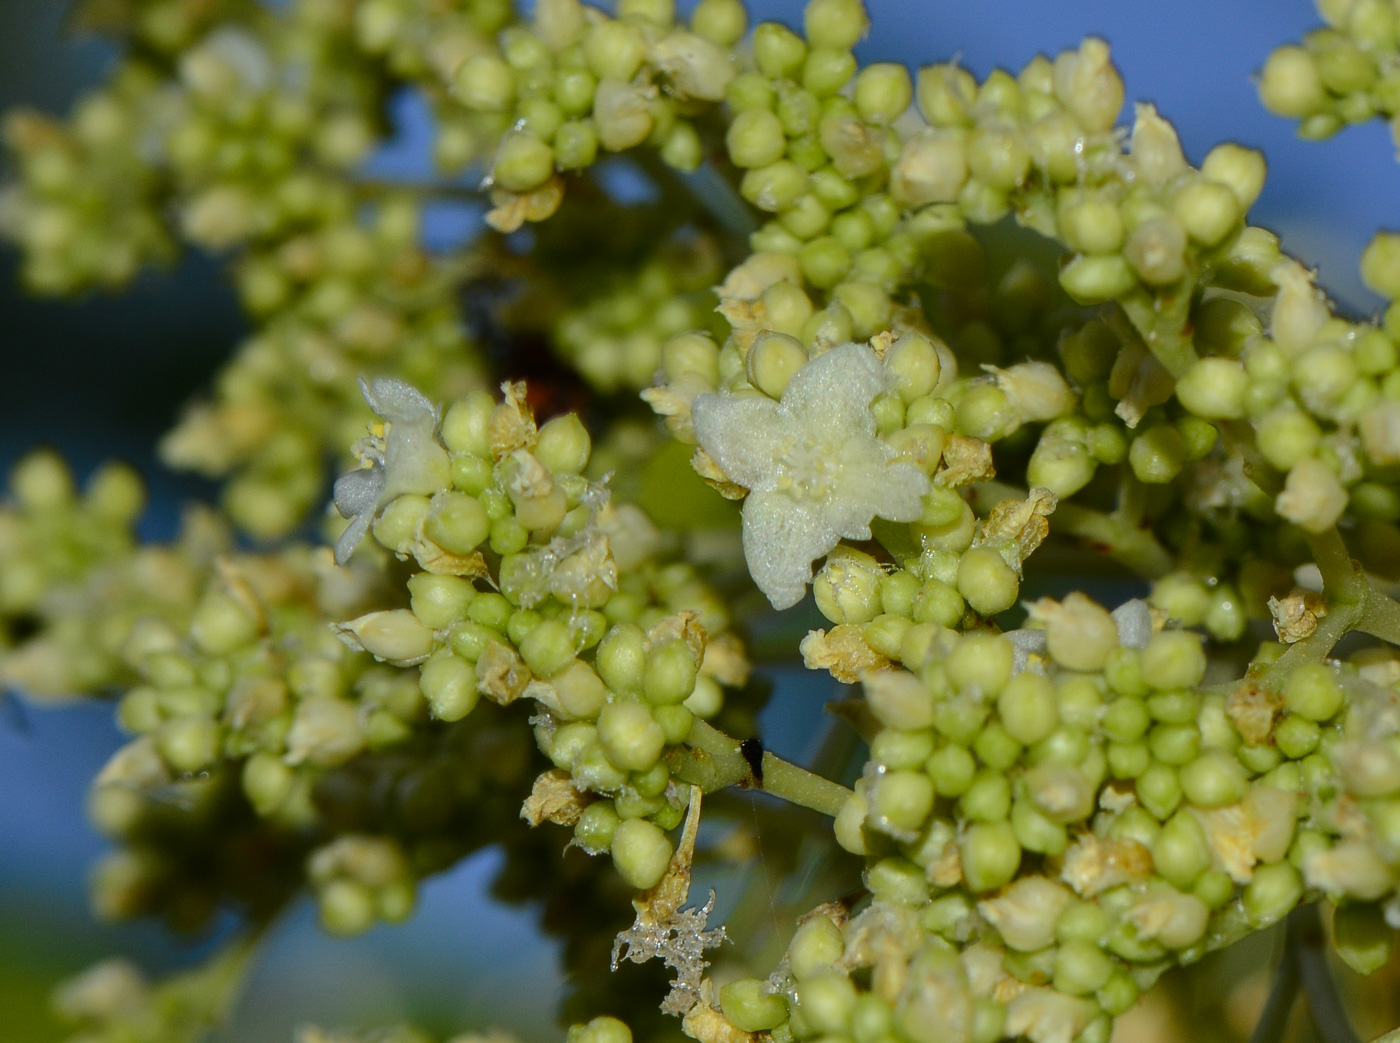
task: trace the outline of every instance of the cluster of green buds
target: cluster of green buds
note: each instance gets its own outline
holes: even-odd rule
[[[236,274],[244,305],[264,323],[239,349],[218,378],[212,401],[194,404],[161,444],[162,457],[172,466],[230,480],[224,490],[225,509],[240,528],[263,540],[283,536],[297,527],[324,495],[327,459],[338,458],[371,416],[354,384],[360,374],[405,374],[434,394],[455,395],[481,383],[481,362],[465,335],[455,289],[459,276],[451,262],[428,255],[418,243],[421,207],[407,196],[389,195],[364,208],[344,184],[315,193],[318,214],[280,239],[266,242],[240,259]]]
[[[453,722],[470,714],[482,697],[504,706],[526,697],[536,702],[535,732],[540,748],[557,768],[540,776],[523,813],[534,823],[547,820],[573,826],[577,843],[590,852],[610,851],[624,879],[643,890],[657,883],[669,864],[673,848],[666,835],[683,817],[685,791],[674,784],[665,754],[687,740],[697,719],[715,716],[723,705],[722,685],[742,686],[749,668],[722,603],[687,564],[658,565],[659,533],[633,505],[611,505],[606,488],[581,476],[592,450],[589,435],[574,413],[536,425],[523,384],[505,384],[501,401],[480,390],[457,399],[443,413],[407,384],[382,380],[365,387],[366,398],[386,423],[359,451],[367,466],[342,477],[336,484],[336,505],[351,522],[337,545],[337,558],[348,561],[363,537],[418,567],[409,580],[411,608],[374,612],[337,625],[344,641],[394,665],[420,665],[422,693],[436,718]]]
[[[144,263],[168,260],[177,250],[160,213],[162,179],[141,151],[142,130],[164,106],[160,80],[149,67],[127,62],[105,90],[82,100],[67,125],[27,110],[11,111],[5,118],[4,140],[21,180],[7,189],[0,212],[0,231],[24,250],[22,277],[27,288],[41,294],[69,294],[95,285],[110,288],[127,284]]]
[[[486,220],[504,232],[552,216],[564,197],[563,173],[590,168],[602,154],[647,145],[672,169],[693,172],[706,158],[697,125],[723,97],[736,72],[728,50],[744,32],[747,17],[739,0],[705,0],[695,9],[689,29],[676,23],[674,0],[622,0],[614,18],[574,0],[547,0],[536,7],[532,23],[506,26],[490,44],[466,31],[434,61],[443,87],[464,116],[454,119],[450,107],[444,113],[444,126],[462,125],[458,134],[474,143],[485,138],[492,153],[487,180],[495,207]]]
[[[786,1038],[880,1038],[891,1032],[910,1040],[1108,1040],[1112,1022],[1168,969],[1279,920],[1301,901],[1321,893],[1342,905],[1336,925],[1343,956],[1368,973],[1390,952],[1389,922],[1399,919],[1400,848],[1388,833],[1400,787],[1393,708],[1398,664],[1387,654],[1354,665],[1302,667],[1277,690],[1248,682],[1227,692],[1202,686],[1207,659],[1197,634],[1164,628],[1140,600],[1109,613],[1081,595],[1031,605],[1034,630],[958,634],[928,623],[907,631],[901,666],[864,675],[872,754],[863,779],[835,822],[838,842],[868,860],[864,879],[872,900],[857,916],[838,904],[818,910],[797,930],[784,963],[770,980],[742,979],[720,989],[721,1010],[734,1028]]]
[[[1328,138],[1344,127],[1377,118],[1393,121],[1400,112],[1400,79],[1393,68],[1395,55],[1400,48],[1400,17],[1392,5],[1381,0],[1317,0],[1316,7],[1327,26],[1310,31],[1299,44],[1283,45],[1270,54],[1259,77],[1259,97],[1266,108],[1277,115],[1299,121],[1299,136],[1313,141]]]
[[[577,292],[577,303],[565,307],[553,322],[552,341],[557,352],[594,390],[607,394],[623,390],[635,392],[652,385],[662,361],[662,345],[673,336],[708,327],[716,301],[711,289],[722,273],[717,244],[709,237],[682,233],[662,243],[638,264],[628,265],[600,280],[597,272],[575,273],[588,281]]]
[[[145,488],[139,476],[126,465],[110,464],[95,470],[80,493],[66,464],[50,451],[36,451],[16,462],[9,476],[9,496],[0,502],[0,683],[21,686],[39,696],[94,690],[111,681],[112,636],[123,625],[113,617],[104,618],[107,641],[89,628],[98,626],[97,614],[91,611],[93,598],[123,587],[122,576],[137,568],[138,558],[154,564],[136,545],[136,525],[145,505]],[[107,596],[103,608],[111,609],[115,598]]]

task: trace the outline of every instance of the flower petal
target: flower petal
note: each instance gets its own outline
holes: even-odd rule
[[[692,416],[697,443],[715,461],[730,480],[751,489],[771,488],[776,478],[776,461],[783,434],[778,403],[759,395],[739,396],[728,393],[698,395],[692,405]]]
[[[750,573],[758,586],[777,610],[790,607],[802,600],[813,573],[812,562],[836,546],[838,536],[827,522],[821,505],[798,501],[781,493],[760,491],[751,493],[744,503],[742,510],[744,552]]]
[[[886,388],[889,377],[875,352],[867,346],[848,342],[804,364],[792,378],[784,391],[781,402],[782,412],[810,430],[832,436],[826,439],[834,445],[857,435],[875,436],[875,423],[869,407],[873,399]]]

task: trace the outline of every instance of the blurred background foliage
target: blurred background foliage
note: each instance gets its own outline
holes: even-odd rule
[[[1270,177],[1252,217],[1282,235],[1287,251],[1320,268],[1321,282],[1345,309],[1367,316],[1381,303],[1362,289],[1354,265],[1375,228],[1400,228],[1400,174],[1385,124],[1373,120],[1321,146],[1295,140],[1290,123],[1268,116],[1258,104],[1251,77],[1274,46],[1302,35],[1318,21],[1308,0],[1172,0],[1162,3],[1080,0],[869,0],[874,28],[857,52],[862,61],[897,60],[915,65],[956,56],[980,77],[999,64],[1016,69],[1038,51],[1052,53],[1094,33],[1109,39],[1131,99],[1151,100],[1176,126],[1193,163],[1219,141],[1236,140],[1265,151]],[[13,254],[0,253],[0,469],[37,444],[54,445],[82,476],[102,458],[124,457],[147,475],[154,505],[144,537],[170,536],[181,500],[209,496],[210,487],[155,466],[154,442],[232,349],[244,327],[218,260],[191,254],[174,270],[144,273],[122,297],[91,295],[74,302],[27,299],[18,289]],[[407,925],[380,928],[349,943],[320,936],[308,906],[299,907],[271,939],[234,1021],[217,1036],[225,1041],[289,1039],[292,1027],[303,1022],[382,1024],[408,1018],[444,1032],[499,1023],[528,1039],[554,1035],[552,1004],[562,994],[557,949],[536,927],[537,911],[493,902],[489,890],[501,859],[488,849],[426,886],[419,914]],[[53,983],[113,951],[132,956],[156,972],[193,961],[211,942],[173,940],[150,925],[97,927],[86,908],[84,875],[103,845],[83,819],[86,784],[121,741],[107,706],[94,702],[41,710],[0,695],[0,1042],[35,1043],[61,1036],[46,1010]],[[1244,1040],[1263,1003],[1277,938],[1272,931],[1173,978],[1119,1029],[1119,1040]],[[60,0],[0,0],[0,110],[21,103],[60,113],[102,77],[114,54],[105,42],[68,35]],[[1368,980],[1340,972],[1358,1030],[1366,1039],[1400,1023],[1400,971],[1393,965]],[[771,748],[801,759],[815,736],[783,729],[794,699],[813,706],[812,676],[794,673],[780,683],[764,723]],[[426,127],[408,105],[395,116],[400,136],[377,162],[426,170]],[[756,0],[751,18],[800,22],[801,0]],[[426,235],[456,239],[465,229],[463,214],[442,213]],[[1306,1041],[1313,1034],[1300,1008],[1289,1037]],[[722,914],[739,883],[718,881]]]

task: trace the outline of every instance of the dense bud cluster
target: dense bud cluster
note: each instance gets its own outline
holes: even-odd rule
[[[126,964],[104,963],[63,989],[58,1006],[89,1040],[188,1040],[223,1012],[260,931],[304,888],[329,932],[348,935],[413,914],[419,881],[488,842],[504,844],[503,895],[539,903],[578,977],[568,1043],[625,1043],[660,1031],[601,965],[657,958],[674,980],[659,1007],[698,1042],[1099,1043],[1158,978],[1324,897],[1335,904],[1334,947],[1363,972],[1383,964],[1400,917],[1400,661],[1387,646],[1334,648],[1350,631],[1400,645],[1400,310],[1371,323],[1337,316],[1306,269],[1246,217],[1265,183],[1260,153],[1223,143],[1192,168],[1171,125],[1146,104],[1119,130],[1125,90],[1102,39],[978,80],[958,64],[859,66],[852,51],[870,24],[860,0],[809,0],[800,26],[754,25],[739,0],[702,0],[681,23],[670,0],[620,0],[609,13],[571,0],[539,0],[526,15],[503,0],[298,0],[286,5],[135,0],[89,9],[131,47],[110,81],[62,123],[23,113],[6,122],[17,178],[0,211],[37,291],[120,285],[183,242],[226,253],[253,332],[161,447],[166,462],[227,480],[221,513],[194,511],[170,545],[136,545],[141,485],[124,467],[103,468],[79,494],[63,463],[43,452],[20,462],[0,514],[0,680],[38,696],[117,691],[117,720],[131,738],[94,780],[89,811],[116,847],[93,874],[97,911],[197,928],[234,905],[252,929],[200,968],[152,985]],[[1390,108],[1396,14],[1383,0],[1327,0],[1327,29],[1273,55],[1260,76],[1264,103],[1317,137]],[[816,772],[782,761],[751,737],[758,692],[748,684],[757,605],[797,606],[809,588],[826,623],[786,650],[858,691],[836,709],[869,750],[829,745]],[[802,914],[789,940],[708,925],[714,901],[687,906],[694,862],[742,863],[756,850],[760,813]],[[402,91],[434,113],[436,181],[383,184],[361,162],[390,136],[385,103]],[[422,244],[430,203],[471,192],[479,177],[489,231],[437,253]],[[1365,282],[1400,299],[1400,236],[1381,232],[1360,259]],[[335,550],[286,539],[325,498],[328,463],[348,453],[325,528]],[[831,828],[724,797],[750,786],[831,817]],[[1101,568],[1121,604],[1111,610],[1077,588]],[[359,1038],[306,1028],[303,1043]]]

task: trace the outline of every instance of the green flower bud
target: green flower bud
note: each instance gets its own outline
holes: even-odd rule
[[[1244,401],[1249,379],[1243,365],[1238,360],[1223,358],[1205,358],[1195,363],[1177,383],[1176,394],[1183,406],[1199,417],[1214,419],[1236,419],[1244,416]]]
[[[899,156],[890,168],[889,191],[892,197],[904,207],[914,209],[935,203],[952,203],[958,199],[968,176],[967,158],[963,141],[955,134],[930,132],[911,137],[905,141]]]
[[[1059,720],[1054,688],[1048,679],[1030,672],[1024,672],[1012,678],[999,695],[997,703],[998,713],[1007,732],[1018,741],[1026,745],[1034,745],[1051,734],[1059,724]]]
[[[908,108],[913,98],[913,86],[908,70],[902,65],[894,63],[874,63],[861,71],[856,78],[854,100],[857,110],[865,121],[881,126],[888,125]]]
[[[437,718],[449,722],[462,719],[474,708],[479,698],[476,674],[472,664],[445,649],[429,658],[421,667],[420,688]]]
[[[1163,878],[1178,888],[1187,889],[1210,864],[1210,851],[1204,831],[1193,815],[1186,811],[1179,811],[1165,822],[1151,846],[1154,869]]]
[[[1178,776],[1184,797],[1193,805],[1205,808],[1220,807],[1238,802],[1245,794],[1248,788],[1248,781],[1243,770],[1235,758],[1221,751],[1212,751],[1204,754],[1180,769]]]
[[[1310,721],[1323,722],[1332,718],[1341,710],[1345,702],[1345,696],[1332,668],[1323,663],[1307,663],[1296,668],[1289,676],[1284,688],[1284,706],[1290,712]]]
[[[671,843],[660,829],[645,819],[635,818],[622,821],[615,828],[611,845],[611,851],[615,866],[626,883],[640,890],[650,889],[659,882],[669,866],[672,853]]]
[[[968,113],[977,96],[977,82],[968,70],[956,64],[939,64],[921,67],[917,72],[916,89],[919,107],[926,120],[934,127],[948,127],[961,125],[968,121]]]
[[[482,53],[469,58],[457,71],[454,78],[454,88],[457,97],[470,108],[485,112],[505,112],[515,97],[515,75],[509,65],[496,54]]]
[[[567,668],[576,659],[573,638],[567,625],[559,620],[543,620],[531,630],[520,643],[519,650],[526,664],[537,677],[549,678]]]
[[[1180,472],[1188,458],[1186,445],[1177,429],[1171,425],[1160,424],[1139,434],[1131,443],[1128,459],[1135,475],[1140,481],[1150,484],[1164,484],[1173,481]]]
[[[871,813],[895,831],[914,832],[921,827],[932,808],[935,794],[933,784],[927,775],[920,772],[899,770],[887,772],[878,779],[873,788]]]
[[[796,931],[788,948],[789,967],[795,979],[800,983],[821,975],[843,954],[844,946],[840,929],[827,916],[815,916],[802,924]]]
[[[1374,236],[1363,253],[1360,263],[1361,278],[1368,288],[1388,299],[1400,298],[1400,234],[1382,231]]]
[[[1267,170],[1265,159],[1261,152],[1230,143],[1225,143],[1214,148],[1207,155],[1201,166],[1201,173],[1211,181],[1224,185],[1231,189],[1242,211],[1248,210],[1261,193]]]
[[[648,90],[621,79],[603,79],[598,83],[593,108],[593,123],[600,144],[608,151],[623,151],[640,144],[652,133],[655,123],[651,108],[652,97]]]
[[[783,157],[786,141],[782,126],[777,116],[768,109],[745,109],[736,114],[726,134],[726,144],[731,160],[738,166],[746,168],[765,167],[776,162]]]
[[[1004,886],[1014,878],[1021,861],[1021,849],[1011,825],[1004,822],[978,823],[968,827],[959,840],[959,849],[964,879],[969,889],[975,893],[993,890]]]
[[[427,516],[423,522],[423,534],[451,554],[468,555],[487,539],[490,533],[490,520],[478,499],[463,493],[443,492],[433,496]]]
[[[245,762],[242,773],[242,788],[250,803],[259,815],[268,816],[274,813],[283,803],[291,792],[294,782],[293,772],[282,759],[269,753],[256,753]]]
[[[958,592],[976,612],[984,616],[991,616],[1006,610],[1014,605],[1019,594],[1020,582],[1015,572],[996,551],[984,547],[970,549],[959,562],[957,577]]]
[[[834,970],[829,970],[824,973],[813,975],[800,982],[797,991],[798,1011],[803,1022],[819,1033],[837,1033],[844,1029],[856,1002],[857,995],[855,987],[848,978]]]
[[[658,761],[665,744],[665,733],[644,704],[628,702],[613,702],[604,707],[598,716],[598,739],[611,762],[624,771],[645,771]]]
[[[1053,985],[1056,990],[1071,995],[1089,995],[1105,985],[1113,974],[1115,966],[1111,958],[1095,944],[1079,941],[1069,941],[1062,944],[1056,952]]]
[[[1092,133],[1103,133],[1112,129],[1124,102],[1124,90],[1121,78],[1111,63],[1107,42],[1091,37],[1084,40],[1078,50],[1062,52],[1054,61],[1054,86],[1056,95],[1083,128]]]
[[[1061,236],[1071,249],[1090,254],[1111,254],[1117,252],[1123,244],[1125,229],[1118,207],[1112,200],[1102,196],[1065,193],[1069,201],[1059,208],[1058,220]]]
[[[412,664],[426,658],[434,649],[436,640],[432,631],[421,623],[410,610],[398,609],[370,613],[346,623],[333,625],[338,636],[352,647],[361,648],[380,660],[402,665]]]
[[[632,624],[619,624],[611,629],[599,645],[596,656],[596,669],[606,684],[615,691],[630,692],[640,692],[642,688],[647,638],[644,631]]]
[[[691,25],[694,32],[724,48],[730,48],[742,38],[747,26],[747,11],[740,0],[701,0],[692,12]]]
[[[1191,238],[1208,247],[1218,245],[1237,224],[1241,216],[1239,200],[1231,188],[1207,179],[1193,180],[1179,190],[1173,200],[1173,212]]]
[[[673,639],[664,642],[650,650],[646,655],[643,686],[647,700],[659,706],[675,705],[685,701],[694,689],[696,674],[696,661],[689,646],[683,639]]]
[[[632,1043],[632,1034],[627,1025],[618,1019],[606,1016],[592,1018],[587,1024],[575,1024],[570,1027],[567,1034],[567,1043]]]
[[[373,892],[363,884],[349,879],[337,879],[331,881],[318,891],[317,898],[321,923],[326,932],[343,937],[363,933],[373,925],[375,918],[375,897]]]
[[[1267,59],[1259,80],[1259,92],[1261,101],[1267,109],[1277,115],[1300,119],[1321,111],[1328,101],[1316,61],[1305,49],[1295,46],[1277,48]]]
[[[799,258],[803,274],[809,282],[818,287],[828,289],[839,283],[850,268],[851,260],[849,253],[832,236],[822,236],[807,243],[800,249]]]
[[[1011,787],[1006,775],[990,769],[978,772],[959,801],[959,809],[969,821],[994,822],[1005,820],[1010,812],[1011,802]]]
[[[1259,928],[1276,922],[1293,909],[1303,897],[1303,882],[1297,870],[1286,861],[1257,867],[1252,879],[1243,892],[1243,905],[1251,923]]]
[[[1335,950],[1340,958],[1351,968],[1361,974],[1370,974],[1379,969],[1389,961],[1394,945],[1395,930],[1387,923],[1384,911],[1375,904],[1351,902],[1335,907],[1333,914],[1333,933]]]
[[[743,978],[729,983],[721,988],[719,993],[720,1005],[726,1019],[740,1031],[749,1032],[769,1031],[786,1021],[788,1016],[786,999],[780,994],[773,993],[765,981],[752,978]]]
[[[1079,304],[1088,305],[1099,304],[1122,297],[1136,286],[1137,280],[1126,259],[1120,254],[1091,255],[1079,254],[1059,270],[1059,280],[1066,293]]]
[[[636,74],[646,54],[645,36],[636,25],[621,21],[599,21],[588,30],[584,43],[584,56],[589,68],[599,80],[630,81]]]
[[[1141,803],[1152,815],[1160,820],[1165,820],[1179,804],[1182,794],[1175,770],[1167,764],[1155,764],[1138,778],[1136,785],[1136,792]]]
[[[1176,282],[1186,272],[1187,231],[1177,218],[1164,216],[1149,218],[1131,231],[1124,247],[1124,255],[1134,271],[1149,285],[1162,286]]]

